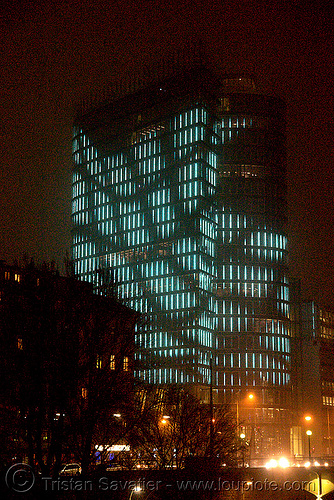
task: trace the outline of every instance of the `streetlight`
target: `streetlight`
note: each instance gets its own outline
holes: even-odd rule
[[[253,403],[252,405],[253,411],[253,419],[251,416],[251,412],[249,416],[251,427],[251,432],[249,444],[249,463],[251,463],[252,450],[253,448],[253,454],[255,458],[256,452],[256,409],[254,403],[257,403],[256,402],[256,398],[254,393],[248,393],[246,398],[245,401],[247,403]]]
[[[245,444],[246,446],[245,440],[246,436],[244,432],[243,431],[240,435],[240,438],[242,442],[241,446],[242,458],[242,467],[246,466],[245,465]]]
[[[304,419],[306,422],[310,422],[312,419],[313,418],[309,415],[306,415],[304,418]]]
[[[308,441],[309,457],[309,461],[311,461],[311,439],[312,431],[307,429],[306,434],[308,437]]]
[[[133,495],[133,493],[138,493],[142,491],[142,489],[140,485],[136,485],[132,490],[130,496],[129,495],[129,500],[131,500]]]
[[[323,487],[322,478],[320,471],[312,470],[316,475],[317,477],[313,480],[308,483],[307,484],[305,489],[314,495],[316,495],[316,500],[321,500],[322,496]],[[326,488],[326,479],[324,482],[325,490]],[[331,490],[327,491],[328,492]],[[325,493],[326,495],[326,490]]]
[[[240,396],[241,390],[237,393],[236,404],[236,408],[237,426],[237,431],[238,433],[239,426],[240,412],[240,408],[239,410],[240,403],[244,403],[243,404],[244,407],[247,402],[252,402],[255,397],[256,396],[252,393],[248,393],[246,397],[241,402],[240,400]]]
[[[211,356],[210,361],[210,376],[209,397],[210,421],[209,426],[209,450],[210,458],[213,458],[214,450],[214,417],[213,396],[213,384],[214,380],[213,369],[213,360]]]
[[[239,434],[239,430],[240,424],[240,412],[242,416],[247,408],[248,414],[250,411],[250,406],[246,403],[254,403],[256,400],[254,393],[249,393],[241,395],[243,391],[240,388],[236,395],[231,404],[236,404],[236,432],[237,436],[244,440],[246,436],[244,433]],[[255,410],[253,406],[254,412],[254,423],[251,427],[251,435],[249,443],[250,447],[253,440],[252,439],[252,433],[254,432],[255,420]],[[244,435],[244,438],[241,436]],[[249,416],[248,418],[250,418],[250,414]]]

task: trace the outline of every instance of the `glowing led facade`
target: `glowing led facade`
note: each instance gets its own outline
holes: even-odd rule
[[[150,365],[144,367],[142,374],[148,381],[158,383],[209,383],[209,361],[216,343],[215,337],[218,326],[218,305],[213,290],[217,277],[215,258],[218,216],[215,209],[207,203],[207,198],[214,195],[217,182],[217,155],[200,145],[204,140],[209,113],[203,106],[195,105],[160,123],[148,125],[130,134],[128,148],[102,158],[99,151],[86,133],[78,131],[74,141],[74,160],[76,164],[73,180],[73,217],[74,225],[73,248],[76,271],[83,279],[94,280],[97,269],[108,267],[114,269],[123,296],[131,307],[148,314],[149,321],[145,332],[139,334],[138,342],[142,347],[139,358]]]
[[[210,357],[214,362],[214,386],[218,388],[221,400],[233,402],[248,388],[257,389],[261,407],[284,409],[289,404],[290,378],[289,306],[287,267],[284,105],[279,100],[255,94],[252,80],[214,77],[204,70],[199,69],[177,78],[170,78],[81,114],[76,120],[73,148],[73,256],[76,275],[93,282],[99,268],[113,269],[121,288],[121,293],[131,307],[146,313],[149,320],[144,330],[138,335],[140,375],[149,382],[207,385],[210,380]],[[257,418],[264,420],[268,415],[261,410]]]

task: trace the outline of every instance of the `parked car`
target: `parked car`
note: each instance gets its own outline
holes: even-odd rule
[[[76,463],[72,463],[70,464],[66,464],[60,472],[59,474],[62,476],[64,475],[75,476],[81,474],[81,469],[82,471],[80,464]]]

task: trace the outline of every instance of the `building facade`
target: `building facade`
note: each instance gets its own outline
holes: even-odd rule
[[[62,277],[52,266],[40,268],[30,263],[23,266],[7,264],[0,260],[0,345],[2,356],[0,374],[2,382],[0,393],[1,449],[0,454],[3,464],[25,460],[33,466],[37,465],[43,473],[50,473],[49,466],[54,465],[58,474],[62,462],[74,461],[82,463],[91,459],[96,446],[115,438],[116,428],[112,415],[120,410],[120,405],[130,401],[133,388],[134,325],[138,320],[138,314],[112,299],[95,294],[91,284],[80,281],[73,277]]]
[[[334,430],[334,375],[333,371],[334,361],[334,316],[333,311],[320,306],[313,301],[305,302],[292,300],[293,356],[293,378],[295,406],[294,425],[293,429],[294,445],[293,454],[303,459],[308,458],[310,450],[312,459],[317,460],[324,457],[331,459],[334,454],[333,440]],[[307,431],[311,431],[309,451],[309,440],[306,434]]]
[[[118,97],[78,114],[75,124],[73,146],[73,258],[76,274],[87,281],[96,282],[100,268],[112,271],[122,296],[132,307],[147,315],[146,327],[138,334],[138,370],[140,377],[151,383],[179,383],[195,386],[205,400],[211,381],[219,400],[237,406],[241,419],[244,412],[254,444],[254,453],[268,453],[283,446],[281,428],[289,425],[287,415],[290,402],[290,365],[289,298],[287,274],[285,122],[285,106],[280,100],[255,93],[254,82],[248,78],[218,76],[201,66],[184,73],[161,80]],[[243,403],[250,390],[255,394],[252,411]]]

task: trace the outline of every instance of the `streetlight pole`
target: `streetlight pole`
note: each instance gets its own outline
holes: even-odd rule
[[[256,408],[252,407],[254,414],[253,419],[250,412],[249,413],[250,425],[251,429],[250,430],[249,451],[249,464],[251,464],[251,460],[255,460],[252,457],[254,456],[255,459],[256,449],[256,435],[255,437],[256,428],[255,430],[256,424]],[[246,401],[249,403],[254,401],[255,403],[256,399],[254,393],[248,393],[247,396]],[[249,412],[250,408],[248,408]],[[253,453],[252,451],[253,448]]]
[[[244,469],[245,463],[245,441],[246,435],[243,433],[240,434],[240,438],[242,441],[242,446],[241,444],[242,450],[242,466]]]
[[[214,432],[213,411],[213,361],[211,357],[210,359],[210,397],[209,401],[210,405],[210,439],[209,448],[210,458],[214,457],[213,456],[213,446]]]
[[[129,500],[131,500],[134,493],[140,493],[142,490],[141,486],[138,485],[133,488],[129,497]]]
[[[306,433],[308,437],[308,447],[309,457],[309,461],[311,461],[311,438],[312,432],[311,430],[307,430]]]
[[[237,395],[236,404],[236,412],[237,428],[237,434],[239,434],[239,406],[240,390]]]
[[[326,408],[327,412],[327,452],[330,457],[331,454],[331,444],[330,427],[330,422],[329,407]]]

